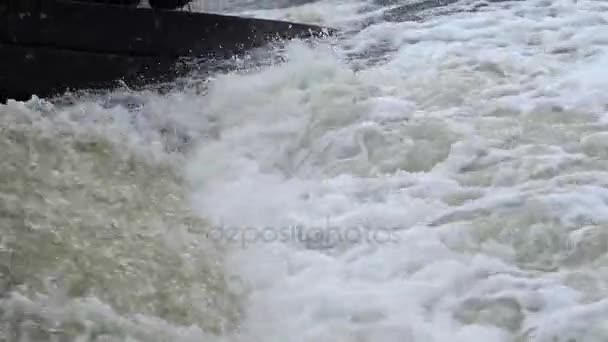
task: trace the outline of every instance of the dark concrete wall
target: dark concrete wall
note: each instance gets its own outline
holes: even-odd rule
[[[296,36],[306,36],[313,32],[320,32],[318,27],[276,21],[180,11],[156,11],[148,9],[97,5],[71,5],[50,0],[43,0],[41,14],[34,11],[18,11],[4,15],[0,23],[0,42],[11,44],[35,46],[51,46],[83,51],[116,53],[146,56],[155,55],[174,56],[215,54],[221,56],[225,56],[264,44],[272,37],[290,38]]]
[[[161,79],[166,80],[176,75],[175,62],[180,56],[203,60],[223,59],[242,53],[251,48],[263,45],[274,38],[308,37],[321,34],[322,29],[318,27],[284,22],[180,11],[159,11],[150,9],[98,4],[69,3],[55,0],[16,0],[17,4],[9,4],[9,10],[0,13],[0,92],[12,98],[27,99],[31,93],[42,97],[51,95],[70,89],[108,87],[120,79],[133,83],[155,82]]]

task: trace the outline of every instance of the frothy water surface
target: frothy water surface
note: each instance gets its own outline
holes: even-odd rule
[[[281,9],[245,13],[259,16],[320,22],[354,31],[337,39],[308,45],[295,41],[283,52],[286,62],[248,71],[214,76],[203,94],[181,90],[162,97],[141,91],[114,103],[90,98],[68,107],[54,107],[40,100],[2,106],[2,247],[1,332],[25,341],[67,340],[92,341],[383,341],[471,341],[598,342],[608,340],[608,192],[606,115],[608,87],[608,5],[600,1],[581,0],[488,2],[461,1],[440,7],[419,6],[415,20],[386,20],[385,12],[406,4],[325,0]]]

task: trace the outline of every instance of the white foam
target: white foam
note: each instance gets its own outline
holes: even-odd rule
[[[375,341],[451,342],[456,341],[606,341],[608,270],[602,225],[608,220],[605,123],[608,88],[606,82],[608,5],[596,0],[529,1],[493,3],[481,11],[431,17],[421,22],[377,23],[338,41],[311,47],[295,42],[285,51],[287,62],[245,74],[218,75],[204,95],[184,93],[164,97],[146,96],[144,115],[132,120],[118,120],[133,113],[116,107],[112,123],[118,132],[139,132],[131,137],[134,145],[160,144],[158,127],[172,127],[197,141],[185,154],[185,169],[195,210],[218,226],[259,229],[301,226],[327,232],[335,226],[342,235],[353,227],[377,234],[390,229],[392,240],[350,243],[333,241],[322,248],[290,236],[286,241],[224,241],[231,249],[225,270],[233,289],[243,295],[243,315],[239,334],[227,338],[242,341]],[[350,28],[371,14],[363,10],[369,3],[326,0],[287,9],[249,12],[257,16],[307,20]],[[80,105],[102,117],[105,109],[88,102]],[[382,63],[373,53],[383,47]],[[470,5],[476,1],[466,1],[454,7]],[[66,114],[78,116],[78,107]],[[11,103],[16,112],[24,105]]]
[[[582,217],[602,221],[608,211],[600,188],[551,189],[552,176],[565,177],[584,156],[567,154],[563,149],[579,145],[594,156],[604,147],[602,132],[556,144],[560,130],[579,129],[565,124],[597,120],[596,112],[607,100],[602,76],[606,50],[603,27],[608,15],[602,3],[590,1],[530,1],[498,4],[479,12],[436,17],[420,23],[378,23],[343,41],[348,53],[368,53],[379,41],[387,41],[395,52],[390,61],[352,73],[338,52],[294,46],[286,63],[246,76],[219,78],[206,98],[210,112],[221,119],[222,139],[201,144],[190,162],[189,179],[206,185],[194,188],[197,207],[204,216],[234,225],[273,226],[284,224],[344,226],[366,223],[370,229],[395,226],[396,243],[343,245],[332,250],[307,249],[300,243],[259,243],[245,249],[235,246],[230,271],[241,276],[250,294],[242,327],[242,340],[287,341],[510,341],[519,336],[539,342],[561,337],[558,324],[547,322],[560,315],[583,325],[584,319],[569,308],[581,304],[579,292],[562,282],[564,278],[528,269],[522,258],[534,249],[504,241],[501,225],[513,226],[532,213],[524,208],[532,199],[549,214],[535,218],[558,223],[555,232],[568,239],[568,227]],[[543,109],[547,105],[562,107],[568,115]],[[569,335],[596,341],[580,329]],[[522,237],[532,233],[526,226],[520,226]],[[500,127],[495,135],[482,127]],[[586,311],[599,318],[601,309]],[[600,336],[603,329],[598,325],[592,333]],[[491,218],[509,212],[502,221]],[[483,243],[475,242],[484,234],[488,234]],[[481,218],[488,217],[486,232]],[[541,144],[557,146],[543,150]],[[500,121],[491,118],[502,112]]]

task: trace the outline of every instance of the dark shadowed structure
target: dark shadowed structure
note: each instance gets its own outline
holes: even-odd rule
[[[181,57],[194,58],[200,61],[225,59],[263,45],[274,39],[302,38],[322,35],[329,32],[321,27],[293,23],[214,14],[144,8],[139,8],[136,0],[101,0],[85,1],[45,0],[0,0],[0,98],[28,99],[33,95],[44,97],[55,95],[70,89],[105,88],[114,86],[119,79],[133,86],[172,79],[186,71],[175,64]],[[159,1],[151,4],[162,7],[173,7],[186,4],[184,0],[170,0],[178,1],[170,6],[162,6]]]

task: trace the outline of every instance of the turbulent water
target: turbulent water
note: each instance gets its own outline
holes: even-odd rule
[[[294,42],[276,53],[285,61],[245,71],[213,75],[199,91],[181,88],[162,96],[151,92],[122,90],[55,104],[37,98],[0,107],[0,341],[39,341],[420,342],[608,342],[608,2],[587,0],[464,1],[368,1],[325,0],[275,8],[251,1],[224,2],[221,11],[331,25],[346,34],[312,43]]]

